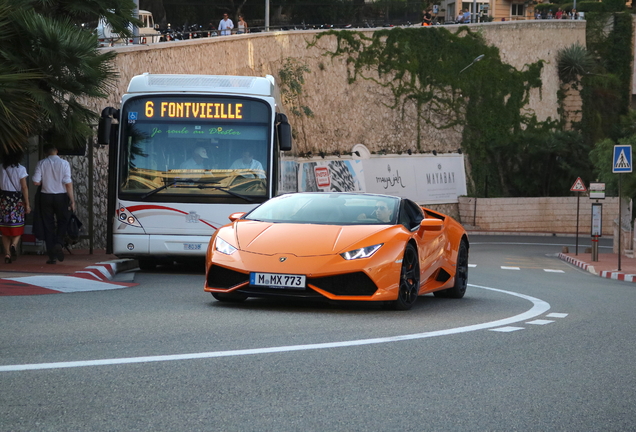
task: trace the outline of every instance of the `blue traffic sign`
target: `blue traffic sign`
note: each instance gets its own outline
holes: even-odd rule
[[[631,145],[615,145],[614,148],[613,160],[613,164],[612,173],[632,173],[632,149]]]

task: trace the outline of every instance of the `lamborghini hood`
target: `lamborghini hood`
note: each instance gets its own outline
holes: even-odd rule
[[[394,226],[380,225],[359,225],[347,226],[304,224],[270,223],[242,220],[234,224],[233,228],[236,243],[240,250],[259,254],[270,255],[282,253],[294,255],[300,257],[328,255],[347,251],[349,247],[367,238],[370,242],[357,246],[363,247],[381,243],[384,236],[374,236],[374,234],[391,229]]]

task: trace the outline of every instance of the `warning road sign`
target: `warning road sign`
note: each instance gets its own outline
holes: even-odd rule
[[[581,178],[579,176],[572,186],[570,190],[570,191],[579,192],[583,192],[587,191],[587,190]]]
[[[613,164],[613,173],[632,173],[632,150],[631,145],[614,145]]]

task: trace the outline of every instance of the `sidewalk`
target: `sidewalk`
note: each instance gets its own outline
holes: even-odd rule
[[[630,282],[636,282],[636,258],[630,258],[625,256],[621,256],[621,268],[619,272],[618,267],[618,255],[614,253],[598,253],[598,261],[592,261],[591,253],[580,253],[577,255],[570,253],[560,253],[559,258],[591,273],[601,277]]]
[[[3,257],[0,263],[0,296],[44,294],[85,291],[121,288],[137,285],[129,282],[111,282],[118,273],[138,268],[137,260],[119,259],[114,255],[106,254],[104,250],[94,250],[90,255],[89,250],[71,249],[71,253],[65,252],[65,261],[54,264],[46,264],[47,256],[32,254],[19,255],[17,260],[9,264],[5,263]]]

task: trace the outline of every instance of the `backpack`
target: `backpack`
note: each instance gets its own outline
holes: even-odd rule
[[[80,241],[80,235],[83,225],[83,224],[79,219],[73,211],[70,216],[67,228],[65,239],[65,243],[68,245],[74,245]]]

